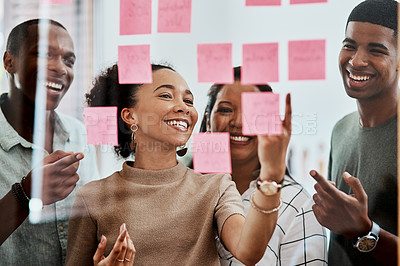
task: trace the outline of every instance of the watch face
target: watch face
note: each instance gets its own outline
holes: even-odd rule
[[[362,252],[368,252],[375,248],[377,241],[374,237],[370,236],[365,236],[361,238],[358,241],[357,249]]]
[[[274,184],[271,182],[265,182],[261,184],[260,188],[261,192],[262,192],[266,195],[273,195],[277,193],[278,187]]]

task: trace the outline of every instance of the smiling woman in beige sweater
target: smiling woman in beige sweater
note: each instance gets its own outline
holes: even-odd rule
[[[122,170],[104,179],[89,183],[78,191],[70,220],[68,242],[67,265],[92,265],[92,258],[100,241],[108,238],[105,256],[111,251],[121,224],[125,223],[136,249],[135,265],[220,265],[214,239],[218,235],[225,246],[236,258],[246,264],[254,264],[261,259],[276,225],[278,211],[281,205],[279,189],[269,193],[256,190],[252,197],[252,207],[245,219],[240,196],[230,175],[218,174],[201,175],[186,167],[176,159],[176,149],[187,142],[199,117],[193,105],[194,98],[183,78],[170,67],[156,65],[152,66],[152,84],[118,84],[118,69],[115,64],[97,78],[94,87],[87,96],[89,106],[117,106],[119,122],[119,145],[116,150],[124,158],[135,152],[135,161],[125,161]],[[282,134],[277,136],[259,136],[258,146],[261,167],[259,176],[264,185],[275,187],[283,178],[286,170],[285,158],[291,130],[291,119],[290,96],[286,101],[286,111]],[[114,264],[130,265],[132,260],[119,257]]]

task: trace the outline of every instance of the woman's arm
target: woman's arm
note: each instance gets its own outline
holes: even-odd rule
[[[269,241],[275,229],[278,213],[278,208],[281,204],[280,195],[280,191],[273,195],[267,196],[257,189],[252,196],[251,202],[252,204],[245,219],[242,215],[233,215],[228,218],[223,226],[221,234],[221,240],[230,252],[239,260],[245,264],[255,264],[262,258]],[[278,135],[258,136],[258,154],[261,166],[260,175],[261,180],[281,182],[284,177],[286,166],[286,153],[291,133],[291,112],[290,93],[286,97],[285,119],[282,122],[282,134]]]

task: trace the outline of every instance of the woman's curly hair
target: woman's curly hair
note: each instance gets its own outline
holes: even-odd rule
[[[106,69],[99,75],[95,79],[93,83],[93,88],[85,95],[87,104],[89,107],[112,106],[116,106],[118,111],[118,146],[115,146],[115,150],[117,154],[125,158],[132,154],[134,152],[130,147],[129,143],[131,142],[131,131],[128,125],[121,119],[121,111],[125,108],[130,108],[135,106],[138,100],[136,96],[138,89],[144,84],[120,84],[118,77],[118,65],[116,64]],[[168,69],[175,71],[171,66],[155,64],[152,64],[152,70],[153,72],[160,69]]]

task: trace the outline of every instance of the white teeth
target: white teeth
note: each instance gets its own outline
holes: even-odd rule
[[[49,87],[57,90],[61,90],[62,89],[62,85],[57,83],[46,81],[46,87]]]
[[[365,81],[370,79],[370,76],[358,76],[351,73],[349,73],[349,77],[354,80],[359,81]]]
[[[230,139],[234,141],[242,141],[244,142],[249,140],[250,139],[249,137],[241,136],[230,136]]]
[[[173,126],[182,127],[186,129],[188,128],[188,124],[184,121],[169,120],[171,121],[167,121],[166,123],[171,126]]]

